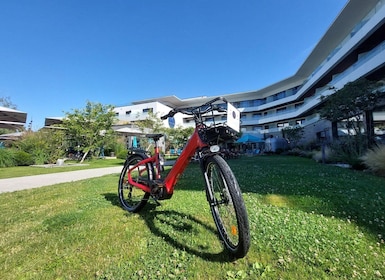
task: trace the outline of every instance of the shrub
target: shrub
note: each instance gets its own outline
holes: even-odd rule
[[[29,131],[23,135],[22,139],[21,139],[13,144],[17,149],[25,152],[31,155],[33,159],[35,164],[55,163],[57,159],[63,157],[65,151],[64,142],[64,132],[59,130],[40,130],[36,132]]]
[[[9,149],[0,148],[0,167],[11,167],[16,165],[13,151]]]
[[[117,158],[120,159],[125,159],[127,158],[128,150],[126,149],[124,150],[120,150],[116,155]]]
[[[50,162],[48,160],[48,156],[47,152],[41,149],[35,149],[37,150],[33,150],[33,160],[35,164],[40,165]]]
[[[126,159],[128,151],[126,147],[126,145],[125,141],[121,138],[119,138],[114,144],[112,148],[112,152],[113,150],[117,158],[122,159]]]
[[[32,155],[26,152],[22,151],[15,151],[14,153],[14,157],[16,165],[21,166],[26,166],[34,164],[34,161]]]
[[[323,158],[322,147],[321,150],[317,151],[319,150],[313,152],[312,157],[315,161],[320,162],[324,161],[323,160]],[[326,163],[329,163],[330,161],[331,156],[332,152],[330,148],[329,147],[325,147],[324,154],[325,158],[324,159]]]
[[[380,175],[381,176],[385,176],[385,145],[381,145],[379,146],[374,148],[368,151],[362,158],[362,159],[364,163],[368,168],[370,170],[376,174]]]
[[[362,160],[362,156],[363,156],[367,149],[366,144],[365,146],[364,139],[362,135],[358,135],[356,136],[351,136],[346,138],[339,141],[334,142],[331,146],[331,153],[330,158],[331,162],[340,163],[345,163],[350,165],[354,169],[360,170],[364,169],[364,165]]]

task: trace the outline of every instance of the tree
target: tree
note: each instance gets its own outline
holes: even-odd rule
[[[178,126],[174,128],[165,128],[164,132],[167,136],[168,140],[168,145],[169,149],[172,145],[175,148],[181,148],[187,141],[189,137],[193,133],[194,129],[194,127],[190,127],[184,128],[180,126]]]
[[[193,127],[184,128],[180,126],[173,128],[166,128],[163,123],[163,122],[158,115],[153,113],[154,112],[149,112],[147,117],[143,120],[135,121],[135,124],[139,127],[142,132],[150,131],[153,133],[161,133],[166,135],[166,150],[170,149],[171,145],[175,148],[179,148],[183,146],[187,142],[188,138],[192,133],[194,129]]]
[[[88,153],[102,147],[111,141],[111,139],[115,139],[115,133],[112,127],[115,120],[115,114],[111,105],[103,105],[99,103],[93,103],[88,101],[84,109],[76,109],[69,113],[67,112],[63,122],[63,126],[66,130],[67,135],[71,140],[79,145],[84,153],[81,162],[87,157]]]
[[[164,132],[164,128],[163,123],[159,116],[151,111],[150,111],[147,116],[144,120],[139,120],[135,121],[135,123],[139,128],[142,132],[144,132],[150,130],[153,132],[151,133],[160,133]]]
[[[141,133],[163,133],[165,132],[163,123],[157,113],[153,113],[152,111],[149,111],[148,114],[145,119],[135,121],[135,125],[143,132]],[[151,147],[153,143],[151,139],[145,138],[140,141],[142,147],[147,150]],[[137,117],[138,119],[140,115],[138,113]]]
[[[283,137],[288,139],[293,147],[296,147],[298,143],[301,139],[303,136],[304,132],[304,128],[300,126],[290,126],[282,129]]]
[[[13,103],[12,102],[10,98],[11,97],[0,97],[0,104],[1,106],[13,109],[17,109],[17,106]]]
[[[353,82],[347,83],[344,87],[328,97],[324,98],[325,103],[320,112],[321,117],[325,118],[334,123],[344,120],[346,120],[348,124],[348,128],[353,128],[356,134],[357,135],[361,134],[361,129],[360,124],[362,121],[362,115],[365,119],[365,129],[369,146],[373,143],[374,135],[373,114],[373,110],[378,102],[385,94],[379,90],[377,82],[371,81],[364,78],[360,78]]]

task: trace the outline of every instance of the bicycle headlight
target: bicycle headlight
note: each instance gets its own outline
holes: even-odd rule
[[[217,145],[214,145],[210,146],[210,151],[213,153],[219,152],[220,151],[220,147]]]

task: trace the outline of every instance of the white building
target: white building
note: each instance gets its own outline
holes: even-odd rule
[[[373,80],[380,80],[385,78],[385,0],[350,0],[338,16],[299,69],[293,76],[259,90],[223,95],[226,99],[234,104],[241,112],[241,131],[253,133],[260,137],[264,135],[280,135],[280,131],[283,127],[297,125],[305,127],[308,140],[316,140],[321,132],[331,133],[331,129],[324,129],[331,125],[326,121],[320,120],[317,110],[321,103],[320,97],[329,95],[342,88],[347,83],[363,77]],[[166,114],[171,108],[180,108],[196,106],[204,103],[215,97],[200,97],[189,99],[179,99],[176,95],[133,102],[131,106],[117,107],[115,111],[121,123],[125,121],[133,121],[145,118],[150,110],[160,115]],[[176,114],[176,125],[188,126],[193,124],[188,117]],[[379,110],[374,115],[375,121],[385,121],[385,110]]]

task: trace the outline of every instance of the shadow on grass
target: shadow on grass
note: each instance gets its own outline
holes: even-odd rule
[[[152,233],[168,243],[173,247],[177,249],[182,250],[208,261],[217,262],[229,262],[234,260],[224,248],[221,243],[215,228],[189,214],[184,213],[172,210],[157,210],[157,206],[153,203],[148,203],[142,211],[138,213],[145,222]],[[104,193],[103,195],[107,201],[110,201],[113,206],[121,207],[116,193]],[[127,216],[134,215],[127,212]]]
[[[384,217],[385,207],[385,179],[371,175],[361,171],[349,170],[333,166],[321,164],[309,159],[287,156],[260,156],[255,157],[235,159],[228,162],[235,175],[244,194],[249,193],[258,198],[259,202],[281,207],[285,207],[311,213],[320,214],[330,217],[336,217],[353,223],[367,231],[377,238],[385,235],[385,221]],[[178,182],[176,189],[195,191],[202,191],[204,184],[199,166],[190,164]],[[155,218],[154,214],[144,214],[143,218],[148,222],[149,226],[154,233],[162,237],[162,232],[151,221]],[[184,248],[184,244],[174,238],[174,246]],[[192,249],[198,251],[196,255],[200,252],[193,245]],[[215,257],[200,254],[204,257]],[[164,233],[170,237],[169,233]]]
[[[105,198],[107,201],[112,202],[110,203],[114,206],[119,206],[120,208],[120,204],[119,200],[118,195],[117,193],[105,193],[103,194],[102,194]]]
[[[226,262],[234,260],[224,248],[218,238],[217,232],[215,228],[189,214],[184,213],[172,210],[159,211],[154,204],[151,204],[147,207],[140,213],[139,213],[148,226],[152,233],[161,238],[175,248],[197,256],[205,260],[215,262]],[[211,243],[208,240],[216,240]],[[152,207],[152,209],[147,208]]]

